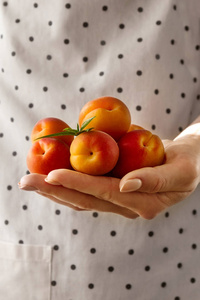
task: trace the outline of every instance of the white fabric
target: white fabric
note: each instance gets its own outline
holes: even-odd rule
[[[26,155],[31,145],[30,134],[33,126],[39,119],[49,116],[61,118],[71,126],[76,126],[80,109],[87,101],[106,95],[111,95],[119,98],[127,104],[132,114],[132,122],[145,127],[163,138],[174,139],[200,112],[200,100],[199,92],[200,48],[199,24],[200,8],[199,1],[145,0],[70,1],[54,0],[50,1],[10,0],[1,2],[0,13],[0,187],[0,300],[24,299],[45,300],[123,300],[199,300],[200,265],[199,244],[200,217],[199,188],[189,198],[159,215],[153,220],[149,221],[141,219],[131,220],[112,214],[89,212],[76,212],[66,207],[54,203],[32,192],[18,191],[17,182],[27,172]]]
[[[50,300],[50,285],[51,263],[51,255],[52,251],[50,246],[18,245],[11,244],[7,243],[0,243],[0,277],[1,293],[0,298],[10,300],[16,299],[39,300]]]

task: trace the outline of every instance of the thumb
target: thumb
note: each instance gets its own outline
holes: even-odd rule
[[[171,191],[177,191],[177,187],[181,187],[179,186],[182,185],[180,173],[174,170],[173,173],[170,165],[164,165],[156,167],[150,168],[152,167],[143,168],[133,171],[127,174],[121,179],[119,187],[121,192],[125,192],[138,191],[152,193]]]

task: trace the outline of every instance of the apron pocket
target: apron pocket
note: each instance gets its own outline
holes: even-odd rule
[[[50,288],[51,266],[52,249],[50,246],[30,245],[9,244],[9,243],[0,242],[0,295],[1,299],[12,300],[18,299],[23,300],[50,300]]]

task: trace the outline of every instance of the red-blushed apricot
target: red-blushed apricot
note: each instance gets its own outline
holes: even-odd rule
[[[66,128],[69,128],[69,125],[60,119],[52,117],[47,117],[49,118],[44,118],[38,121],[35,125],[32,130],[31,137],[31,141],[34,142],[38,138],[44,136],[61,132]],[[73,141],[74,137],[70,135],[65,135],[63,136],[53,137],[65,142],[69,147],[72,141]]]
[[[47,175],[49,172],[53,170],[62,168],[71,169],[70,158],[70,154],[69,147],[67,144],[60,140],[53,138],[43,138],[34,142],[27,155],[27,160],[26,158],[28,168],[31,173],[36,173],[43,174]]]
[[[144,130],[144,128],[140,126],[135,124],[131,124],[129,128],[128,132],[136,130]]]
[[[99,131],[92,131],[86,132],[80,134],[75,138],[70,147],[70,161],[73,168],[77,171],[91,175],[103,175],[109,172],[113,169],[117,162],[119,155],[119,149],[117,144],[115,140],[109,135],[103,132]]]
[[[106,96],[87,102],[83,107],[80,112],[79,117],[79,122],[80,128],[84,121],[91,118],[95,117],[89,124],[85,129],[92,127],[96,130],[105,132],[113,137],[117,141],[123,135],[127,132],[130,126],[131,122],[131,117],[130,112],[127,106],[120,100],[116,98],[108,96]]]
[[[135,130],[125,134],[118,142],[119,152],[119,158],[117,163],[115,167],[112,171],[112,175],[115,177],[121,178],[128,173],[137,169],[145,167],[154,167],[160,165],[164,162],[165,154],[164,148],[163,144],[161,140],[157,135],[153,135],[150,131],[146,130]]]

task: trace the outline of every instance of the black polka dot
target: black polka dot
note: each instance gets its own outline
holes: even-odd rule
[[[97,213],[99,212],[93,212],[93,214],[92,214],[94,218],[97,218],[99,214]]]
[[[141,37],[137,39],[137,42],[141,43],[143,41],[143,37],[142,39]]]
[[[0,133],[0,138],[1,138],[5,135],[3,133]]]
[[[27,210],[28,209],[27,205],[23,205],[22,208],[23,210]]]
[[[82,24],[84,28],[86,28],[90,25],[89,24],[88,22],[83,22],[83,24]]]
[[[169,76],[170,79],[173,79],[174,78],[174,74],[171,73]]]
[[[8,225],[9,223],[8,219],[7,221],[6,219],[4,222],[5,225]]]
[[[137,111],[141,111],[142,109],[143,108],[139,105],[137,105],[136,108]]]
[[[103,76],[104,74],[104,72],[102,70],[99,74],[99,76]]]
[[[70,266],[71,270],[76,270],[76,265],[73,264]]]
[[[31,69],[27,69],[26,72],[27,74],[31,74],[32,72],[32,70]]]
[[[24,244],[24,241],[23,240],[19,240],[18,244],[19,243],[20,244]]]
[[[61,213],[61,212],[58,208],[55,212],[56,215],[60,215]]]
[[[170,41],[171,45],[174,45],[175,44],[175,40],[173,39]]]
[[[46,58],[47,60],[51,60],[52,58],[52,56],[51,55],[47,55]]]
[[[122,59],[124,57],[123,54],[119,54],[118,57],[120,59]]]
[[[184,128],[180,127],[178,128],[179,132],[182,132],[184,130],[182,129]]]
[[[110,232],[110,235],[114,237],[115,235],[116,237],[116,230],[115,232],[114,230]]]
[[[66,78],[70,75],[67,73],[63,73],[63,77]]]
[[[195,209],[193,209],[192,212],[193,215],[197,215],[197,210]]]
[[[184,60],[182,59],[180,59],[180,64],[184,65]]]
[[[4,7],[8,6],[8,2],[3,2],[3,6],[6,6]]]
[[[52,281],[51,282],[51,286],[56,286],[57,284],[58,283],[54,280]]]
[[[127,290],[129,290],[133,287],[132,286],[129,282],[128,284],[125,285],[127,286],[125,286]]]
[[[64,104],[62,104],[61,107],[61,109],[65,110],[66,109],[66,105]]]
[[[68,39],[64,39],[64,44],[68,45],[70,42],[70,40]]]
[[[120,87],[118,87],[117,90],[118,93],[122,93],[123,91],[124,90]]]
[[[20,23],[20,19],[16,19],[15,22],[16,23]]]
[[[54,245],[53,249],[56,251],[60,250],[59,249],[59,246],[58,245]]]
[[[122,29],[126,28],[125,27],[125,26],[122,22],[120,25],[119,23],[119,28]]]
[[[168,251],[168,247],[164,247],[163,249],[163,253],[167,253]]]
[[[196,281],[196,279],[195,278],[191,278],[190,281],[193,285]]]
[[[83,59],[83,62],[88,62],[88,57],[83,57],[82,61]]]
[[[168,285],[167,284],[166,282],[162,282],[161,285],[162,288],[164,288]]]
[[[143,11],[143,8],[141,7],[140,7],[136,10],[140,13],[144,12]]]
[[[108,10],[108,6],[104,5],[102,8],[103,11],[107,11]]]
[[[133,255],[134,254],[134,250],[133,249],[129,249],[128,252],[129,255]]]
[[[146,272],[150,271],[151,267],[150,269],[150,266],[145,266],[145,271],[148,271]]]
[[[148,233],[149,237],[150,237],[154,236],[154,232],[152,231],[151,231]]]
[[[94,287],[94,285],[95,284],[92,283],[88,284],[88,288],[91,289],[95,288]]]
[[[142,74],[142,71],[140,70],[139,70],[135,73],[139,76],[143,75]]]
[[[81,87],[79,90],[81,93],[85,91],[85,88]]]
[[[167,114],[170,114],[171,113],[171,109],[169,108],[167,108],[166,111]]]
[[[44,86],[46,87],[43,87],[43,91],[46,92],[48,91],[48,87]]]
[[[73,229],[72,232],[73,235],[77,235],[78,234],[78,230],[77,229]]]
[[[157,89],[155,89],[154,92],[157,96],[159,94],[159,90]]]
[[[180,262],[177,264],[177,268],[180,269],[183,267],[182,263]]]
[[[8,191],[11,191],[12,190],[12,186],[10,185],[8,185],[7,188]]]
[[[32,42],[34,41],[34,39],[31,35],[31,37],[29,37],[29,41]]]
[[[185,229],[181,228],[179,230],[179,234],[183,234],[184,230]]]
[[[42,225],[38,225],[38,230],[41,230],[39,231],[43,230],[43,226]]]
[[[29,103],[28,107],[31,108],[35,107],[34,106],[34,104],[33,103]]]
[[[38,6],[38,3],[34,3],[33,6],[35,8],[39,7]]]
[[[156,20],[156,25],[158,25],[158,26],[162,24],[162,23],[159,19],[157,22]]]
[[[158,54],[156,54],[155,57],[158,61],[160,59],[160,55]]]
[[[191,247],[193,250],[197,249],[197,243],[196,245],[195,243],[191,245]]]
[[[114,271],[114,267],[113,266],[109,266],[108,269],[109,272],[113,272]]]
[[[156,129],[156,125],[154,124],[153,123],[151,127],[153,131],[154,130]]]
[[[187,26],[184,27],[185,31],[189,31],[189,26],[185,25]]]
[[[106,41],[102,40],[101,42],[100,40],[100,45],[105,46],[106,45]]]
[[[71,4],[69,3],[68,2],[65,6],[66,9],[70,9],[71,8]]]
[[[96,253],[96,249],[95,248],[91,248],[90,251],[90,253],[95,254]]]

